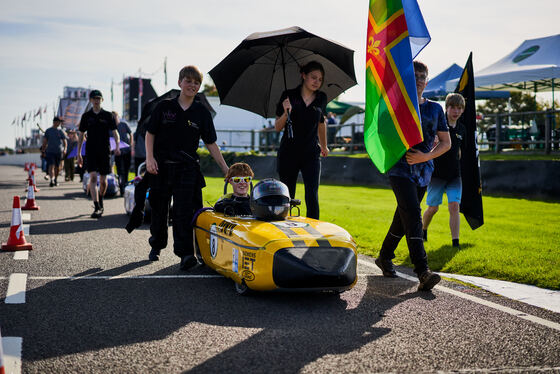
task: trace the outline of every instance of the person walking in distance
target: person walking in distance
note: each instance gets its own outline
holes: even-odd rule
[[[66,152],[67,146],[67,137],[60,127],[63,122],[62,118],[55,116],[53,120],[53,125],[45,131],[42,148],[45,153],[45,157],[47,161],[47,169],[50,180],[50,187],[58,186],[57,178],[59,174],[61,161],[63,156]]]
[[[116,145],[115,152],[116,157],[120,155],[120,149],[119,145],[120,139],[115,118],[112,113],[105,110],[100,106],[103,100],[102,93],[98,90],[91,90],[89,97],[92,108],[82,115],[79,126],[80,136],[78,150],[78,164],[82,166],[83,160],[81,155],[83,144],[84,136],[87,136],[85,155],[86,154],[87,162],[86,166],[90,176],[89,181],[89,189],[94,205],[94,211],[91,216],[93,218],[100,218],[104,212],[103,197],[107,188],[107,183],[106,176],[111,173],[111,149],[109,137],[112,132]],[[99,187],[96,185],[99,177]]]
[[[122,149],[121,154],[115,157],[115,162],[117,169],[119,183],[120,195],[124,196],[124,189],[128,180],[128,175],[131,165],[132,157],[134,157],[134,137],[132,136],[132,132],[129,126],[126,122],[121,120],[117,112],[113,111],[112,113],[116,120],[117,124],[117,130],[119,133],[120,140],[129,146]]]

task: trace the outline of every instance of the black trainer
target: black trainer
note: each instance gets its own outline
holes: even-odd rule
[[[55,186],[54,181],[51,180],[49,186],[50,187],[54,187]]]
[[[94,212],[92,213],[91,218],[101,218],[102,214],[103,214],[104,210],[103,208],[95,208]]]
[[[158,261],[159,259],[160,251],[162,250],[158,249],[152,248],[150,252],[148,257],[149,261]]]
[[[397,275],[392,262],[391,260],[386,260],[379,258],[375,259],[375,263],[382,271],[384,277],[395,278],[397,277]]]
[[[186,255],[188,256],[183,256],[180,263],[180,269],[185,271],[188,270],[198,264],[198,263],[197,259],[194,256],[190,255]]]
[[[420,281],[418,288],[419,291],[428,291],[432,289],[435,285],[441,281],[441,277],[437,274],[429,270],[425,270],[419,277],[419,281]]]

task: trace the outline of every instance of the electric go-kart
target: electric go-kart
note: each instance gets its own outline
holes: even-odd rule
[[[357,281],[357,260],[356,243],[349,233],[337,225],[299,216],[299,201],[290,199],[287,185],[273,179],[266,179],[258,183],[252,190],[250,202],[253,216],[242,216],[232,215],[226,208],[222,214],[210,208],[205,208],[198,212],[193,221],[198,252],[207,266],[234,281],[237,292],[243,294],[250,290],[265,291],[277,290],[296,291],[328,291],[341,292],[351,289]],[[295,210],[297,215],[290,214]]]

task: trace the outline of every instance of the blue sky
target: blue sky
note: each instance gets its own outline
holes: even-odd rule
[[[13,146],[14,128],[11,124],[13,119],[47,104],[49,121],[43,120],[43,126],[50,126],[53,105],[61,94],[64,86],[80,86],[100,89],[105,95],[104,108],[122,111],[122,87],[116,84],[113,106],[110,99],[111,79],[120,84],[123,76],[136,75],[140,69],[145,77],[151,78],[156,92],[163,93],[165,88],[162,69],[164,57],[168,58],[168,90],[176,85],[178,69],[187,64],[195,64],[206,73],[252,32],[273,30],[296,25],[316,34],[339,42],[355,50],[355,66],[358,85],[348,90],[341,98],[350,101],[364,101],[365,40],[368,2],[355,0],[286,0],[282,1],[250,0],[216,0],[194,1],[190,0],[146,1],[109,1],[81,2],[28,0],[21,2],[0,0],[0,143],[0,147]],[[560,0],[535,0],[531,2],[515,0],[418,0],[432,38],[431,42],[417,57],[428,64],[432,77],[455,62],[462,66],[468,57],[469,51],[473,51],[475,72],[493,63],[517,47],[523,40],[560,33],[557,17],[560,12]]]

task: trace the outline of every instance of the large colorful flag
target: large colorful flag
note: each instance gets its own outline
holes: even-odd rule
[[[477,131],[475,101],[475,90],[472,60],[472,52],[471,52],[455,91],[463,96],[466,101],[465,111],[459,119],[463,124],[466,130],[465,137],[462,142],[461,147],[461,166],[462,188],[462,196],[460,206],[460,210],[473,230],[483,225],[482,188],[480,173],[479,155],[477,141]]]
[[[378,169],[383,173],[389,170],[404,154],[408,149],[423,140],[412,59],[430,42],[430,37],[416,0],[370,0],[367,33],[366,70],[366,106],[364,130],[364,142],[369,155]]]

